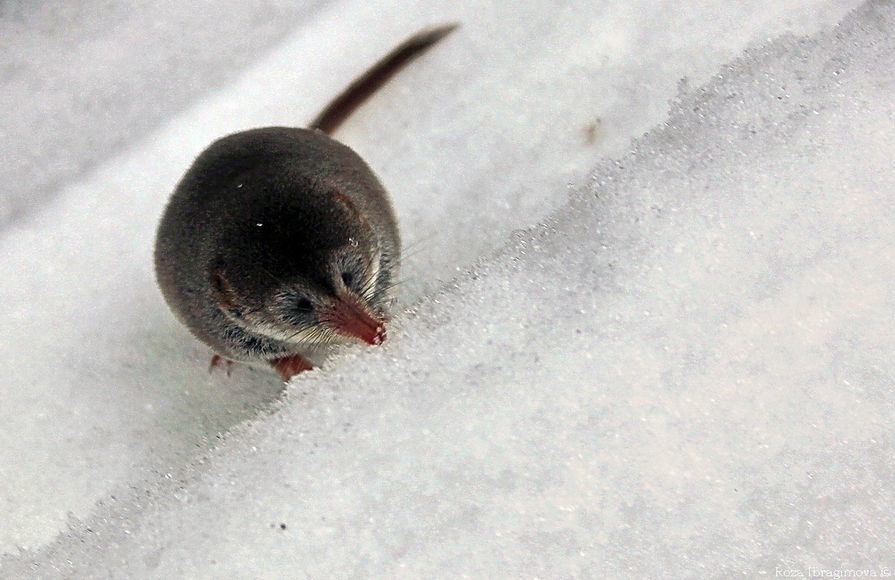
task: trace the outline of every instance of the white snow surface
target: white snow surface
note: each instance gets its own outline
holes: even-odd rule
[[[216,0],[216,18],[210,18],[206,3],[163,0],[132,2],[121,0],[11,0],[0,3],[0,131],[4,144],[4,163],[0,165],[0,224],[35,209],[80,172],[99,163],[156,126],[205,91],[235,78],[239,71],[313,14],[322,0]]]
[[[2,230],[0,363],[6,383],[0,394],[0,576],[7,577],[627,577],[773,576],[781,570],[895,570],[895,468],[892,431],[895,401],[895,101],[895,4],[890,1],[846,2],[746,3],[549,3],[480,4],[335,3],[224,90],[213,93]],[[347,350],[280,390],[274,376],[242,367],[229,376],[206,373],[207,351],[177,325],[155,290],[150,259],[154,225],[168,192],[200,148],[227,131],[265,124],[301,124],[350,77],[417,26],[456,19],[464,26],[374,97],[338,135],[365,156],[391,190],[409,249],[400,311],[383,347]]]

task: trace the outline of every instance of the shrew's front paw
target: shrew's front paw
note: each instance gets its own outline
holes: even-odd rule
[[[284,382],[288,382],[292,377],[302,372],[313,369],[313,367],[303,356],[296,354],[281,358],[269,360],[271,365],[278,373]]]

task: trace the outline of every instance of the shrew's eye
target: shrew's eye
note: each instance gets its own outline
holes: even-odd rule
[[[298,297],[295,303],[295,310],[300,313],[305,314],[313,312],[313,306],[311,302],[308,298],[304,297]]]
[[[343,282],[346,287],[351,287],[355,279],[354,273],[347,271],[341,273],[341,277]]]

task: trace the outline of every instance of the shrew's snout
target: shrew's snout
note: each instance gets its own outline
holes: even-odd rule
[[[371,313],[368,308],[353,296],[344,296],[337,299],[319,313],[319,319],[322,324],[341,335],[358,339],[370,345],[377,345],[382,343],[386,337],[385,321],[378,318]]]

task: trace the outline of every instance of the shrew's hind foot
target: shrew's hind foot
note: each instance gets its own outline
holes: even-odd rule
[[[231,368],[234,363],[234,361],[223,357],[219,355],[215,354],[211,359],[208,369],[209,373],[213,372],[216,368],[223,366],[225,367],[225,371],[228,377],[230,376],[231,372]]]
[[[313,369],[313,367],[303,356],[296,354],[285,357],[271,360],[269,362],[273,368],[277,371],[283,381],[288,382],[294,376],[302,372]]]

